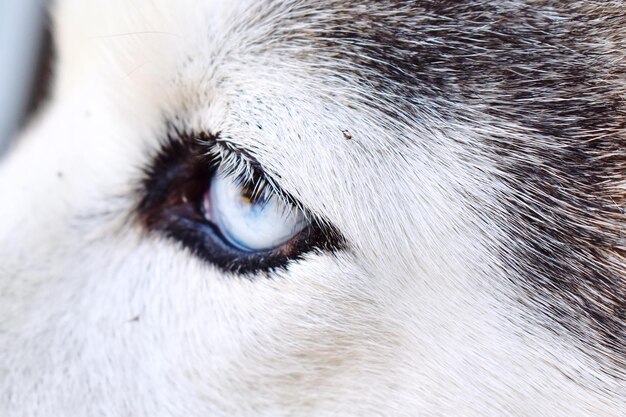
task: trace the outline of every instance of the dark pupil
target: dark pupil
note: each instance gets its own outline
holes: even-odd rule
[[[260,202],[261,204],[264,200],[258,191],[255,194],[253,187],[246,185],[241,185],[241,198],[245,203],[255,205]]]

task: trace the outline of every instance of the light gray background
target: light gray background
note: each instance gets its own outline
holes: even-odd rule
[[[0,155],[4,152],[15,133],[29,97],[35,72],[43,21],[43,0],[0,0]]]

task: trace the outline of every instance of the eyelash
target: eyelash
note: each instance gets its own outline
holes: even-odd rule
[[[284,202],[295,206],[301,208],[299,204],[294,200],[288,197],[270,178],[266,176],[260,165],[239,150],[230,147],[227,142],[216,142],[212,145],[208,145],[210,150],[207,154],[213,163],[213,171],[220,169],[228,176],[234,179],[236,183],[252,189],[251,197],[256,198],[275,196]]]
[[[146,169],[140,188],[141,199],[137,208],[140,222],[148,231],[158,233],[180,243],[197,257],[216,266],[225,272],[243,275],[249,275],[287,268],[290,263],[303,258],[306,253],[324,251],[331,252],[343,248],[343,239],[334,227],[310,214],[298,201],[283,191],[263,170],[261,166],[250,154],[215,136],[203,134],[197,135],[177,133],[171,136]],[[309,225],[291,240],[277,248],[254,252],[244,252],[228,243],[217,227],[203,217],[201,207],[202,197],[218,167],[223,169],[236,180],[253,187],[258,196],[268,197],[272,195],[301,210],[309,221]]]

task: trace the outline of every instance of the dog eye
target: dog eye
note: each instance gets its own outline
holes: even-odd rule
[[[252,252],[273,249],[287,242],[304,229],[307,224],[304,214],[298,209],[279,199],[276,195],[254,188],[249,184],[243,183],[233,176],[220,169],[213,176],[209,189],[204,194],[202,204],[202,210],[206,220],[214,224],[219,230],[222,236],[232,245],[244,251]]]
[[[137,210],[142,226],[150,232],[159,234],[178,243],[198,258],[214,265],[225,272],[246,275],[273,271],[280,268],[286,269],[290,263],[304,259],[304,255],[311,252],[332,252],[346,248],[345,240],[334,226],[327,221],[306,211],[298,201],[279,187],[274,180],[266,175],[261,165],[246,151],[232,147],[226,142],[217,142],[217,136],[178,134],[167,142],[146,168],[140,191],[142,195]]]

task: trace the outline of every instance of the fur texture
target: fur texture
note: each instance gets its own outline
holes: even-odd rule
[[[56,59],[51,97],[0,167],[0,415],[5,416],[480,416],[620,416],[626,408],[626,59],[626,22],[624,1],[286,1],[155,0],[148,2],[59,0],[53,6]],[[181,240],[142,218],[149,173],[157,178],[172,138],[214,138],[249,158],[312,216],[332,227],[335,244],[304,253],[284,268],[244,275],[208,262]]]

